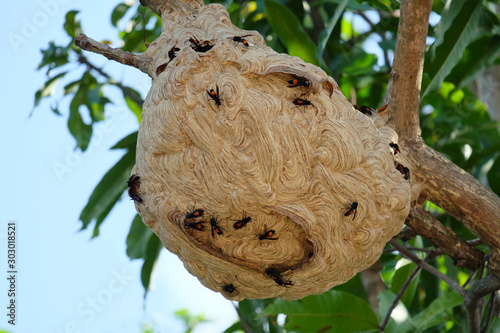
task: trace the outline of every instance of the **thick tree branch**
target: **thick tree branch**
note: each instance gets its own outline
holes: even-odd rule
[[[143,56],[124,51],[118,48],[113,48],[106,44],[98,42],[88,37],[84,34],[79,34],[75,39],[75,45],[79,47],[84,50],[103,55],[110,60],[116,61],[122,64],[134,67],[149,75],[149,68],[152,60],[148,57]]]
[[[420,136],[419,113],[420,92],[429,17],[432,7],[433,0],[406,0],[401,2],[401,13],[396,42],[395,55],[389,85],[388,95],[384,104],[388,101],[389,107],[389,123],[397,132],[401,141],[410,139],[415,140]]]
[[[443,156],[432,149],[420,140],[416,142],[407,142],[407,156],[413,164],[412,175],[421,186],[421,190],[428,198],[432,202],[439,206],[462,223],[480,238],[492,250],[492,257],[490,271],[493,275],[500,276],[500,198],[471,175],[461,169]],[[438,246],[441,247],[441,241]]]
[[[408,217],[405,223],[413,229],[418,234],[429,240],[434,246],[450,256],[454,260],[457,267],[464,267],[472,271],[477,270],[481,263],[484,253],[472,246],[457,235],[449,228],[444,226],[429,213],[419,207],[417,208],[412,208]]]

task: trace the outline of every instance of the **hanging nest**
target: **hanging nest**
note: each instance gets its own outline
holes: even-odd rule
[[[145,224],[157,234],[166,248],[180,257],[189,272],[197,277],[202,284],[232,300],[275,297],[291,300],[323,292],[334,286],[345,282],[378,260],[387,241],[400,231],[409,212],[412,193],[410,171],[402,153],[397,149],[397,136],[372,109],[355,110],[342,94],[335,81],[318,68],[296,57],[275,53],[257,32],[242,30],[232,25],[224,6],[214,4],[195,8],[189,17],[162,12],[162,34],[143,55],[153,59],[150,72],[153,82],[144,105],[138,138],[136,165],[130,183],[130,193]]]

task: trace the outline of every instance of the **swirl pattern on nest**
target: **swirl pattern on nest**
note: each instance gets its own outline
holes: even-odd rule
[[[355,110],[342,94],[335,82],[320,69],[297,58],[277,53],[265,45],[261,36],[254,32],[242,31],[231,24],[226,10],[221,5],[209,5],[200,9],[195,18],[188,21],[179,17],[163,18],[163,33],[146,51],[154,58],[153,83],[144,105],[138,140],[136,165],[133,171],[141,180],[139,192],[144,202],[135,204],[144,221],[161,239],[166,248],[180,257],[189,272],[198,277],[203,284],[231,299],[280,297],[289,300],[320,293],[351,278],[358,272],[372,265],[379,257],[386,242],[401,229],[410,207],[412,179],[406,179],[394,166],[395,159],[407,166],[401,153],[395,156],[388,143],[397,141],[397,135],[375,115],[369,117]],[[233,36],[245,36],[248,45],[234,41]],[[180,49],[172,60],[167,53],[175,47]],[[278,273],[278,279],[265,272],[270,267]],[[301,80],[302,85],[289,84],[293,80]],[[210,219],[217,221],[215,233]],[[202,47],[192,44],[194,36]]]

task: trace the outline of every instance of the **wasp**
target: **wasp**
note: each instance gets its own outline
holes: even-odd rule
[[[304,79],[299,78],[297,79],[289,80],[288,83],[291,84],[287,87],[304,87],[308,88],[310,86],[310,82],[309,81]]]
[[[407,180],[410,178],[410,172],[408,168],[403,166],[403,165],[395,161],[394,164],[397,170],[403,175],[404,175],[404,179]]]
[[[353,219],[353,221],[356,216],[356,215],[358,204],[357,202],[353,202],[348,210],[344,215],[345,216],[349,216],[354,214]]]
[[[218,224],[219,220],[218,222],[217,218],[212,216],[210,219],[210,222],[212,235],[214,238],[214,232],[219,235],[222,235],[223,233],[221,228]]]
[[[185,220],[185,227],[188,227],[192,229],[200,231],[204,231],[205,229],[203,222],[186,222]]]
[[[399,146],[396,144],[391,142],[390,144],[389,144],[392,149],[393,149],[394,153],[394,155],[397,155],[395,154],[400,153]]]
[[[292,281],[288,280],[286,280],[273,268],[267,268],[265,271],[267,275],[273,279],[276,283],[285,287],[289,286],[293,286]]]
[[[236,288],[232,285],[234,284],[228,284],[224,286],[223,289],[225,292],[229,293],[233,293],[235,289]]]
[[[259,240],[269,239],[270,240],[276,240],[280,237],[273,237],[275,233],[275,230],[267,230],[267,225],[265,225],[264,228],[264,233],[259,235]]]
[[[206,52],[210,50],[213,46],[208,43],[209,42],[204,42],[204,45],[201,44],[196,37],[193,36],[189,38],[189,40],[193,45],[193,49],[197,52]]]
[[[252,220],[252,218],[248,216],[247,216],[245,211],[243,211],[243,214],[242,219],[238,220],[234,220],[236,221],[233,225],[234,229],[240,229],[244,227],[248,223]]]
[[[238,43],[242,43],[245,47],[249,47],[249,44],[247,40],[242,37],[252,36],[250,35],[245,35],[243,36],[235,36],[231,38],[234,42]]]
[[[374,109],[367,106],[363,105],[360,107],[356,105],[353,105],[354,108],[364,114],[367,115],[371,116],[372,115],[376,112],[375,111]]]
[[[305,110],[306,105],[307,106],[308,106],[312,105],[310,101],[306,99],[296,98],[292,103],[299,107],[299,106],[303,106]]]
[[[173,60],[176,56],[176,52],[180,51],[180,48],[178,48],[174,45],[169,51],[168,54],[168,58],[169,56],[170,60]]]
[[[217,106],[219,106],[222,104],[221,102],[219,88],[217,84],[216,86],[216,91],[212,90],[214,89],[207,90],[207,92],[210,98],[213,99]]]
[[[132,175],[127,182],[129,188],[128,193],[132,201],[140,203],[144,201],[142,199],[138,194],[138,183],[140,179],[140,177],[136,175]]]
[[[197,218],[204,215],[204,210],[202,209],[198,209],[194,210],[195,206],[193,206],[193,210],[188,212],[186,215],[186,219],[192,219]]]

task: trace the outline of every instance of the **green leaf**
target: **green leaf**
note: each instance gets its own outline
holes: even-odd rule
[[[239,302],[238,308],[238,312],[240,316],[244,321],[248,327],[250,327],[252,332],[264,332],[263,327],[267,325],[268,322],[266,317],[258,314],[265,308],[266,304],[271,303],[268,301],[257,299],[246,299]]]
[[[151,279],[152,272],[159,256],[161,250],[163,246],[159,238],[153,233],[149,239],[147,243],[145,255],[145,259],[141,271],[141,280],[145,290],[144,298],[145,297],[149,288]]]
[[[322,57],[325,47],[330,37],[332,32],[343,12],[349,0],[343,0],[336,8],[333,16],[328,22],[326,27],[320,34],[318,40],[318,45],[316,48],[316,56],[319,62]]]
[[[64,28],[68,35],[74,39],[78,34],[82,33],[81,24],[80,26],[80,21],[76,20],[75,19],[76,15],[80,12],[78,11],[74,10],[66,13],[66,17],[65,15],[66,20],[64,24]]]
[[[424,72],[428,78],[422,82],[422,97],[431,92],[439,89],[442,83],[462,57],[463,52],[467,46],[478,37],[481,20],[481,0],[469,0],[467,1],[452,1],[448,10],[442,12],[442,19],[435,28],[436,39],[430,48],[428,54],[424,68]]]
[[[141,216],[137,214],[133,220],[126,242],[127,247],[126,252],[130,259],[137,259],[146,257],[146,253],[148,241],[151,237],[153,233],[143,222]]]
[[[404,305],[400,300],[396,306],[391,312],[391,316],[385,328],[385,333],[403,333],[412,330],[411,319],[407,309]],[[382,324],[391,306],[396,298],[396,295],[389,290],[384,290],[379,293],[377,297],[379,301],[379,319]],[[394,318],[398,319],[397,323]],[[399,318],[405,318],[402,320]]]
[[[270,0],[265,0],[265,10],[266,16],[273,30],[277,33],[281,40],[288,50],[288,53],[292,56],[297,56],[301,58],[306,62],[318,65],[319,63],[315,53],[315,46],[310,38],[295,15],[288,8],[277,2]]]
[[[92,220],[101,217],[104,212],[109,211],[109,205],[113,203],[115,197],[122,194],[127,187],[126,182],[135,163],[135,149],[127,152],[104,176],[94,190],[80,216],[80,220],[82,221],[82,229],[86,229]]]
[[[112,102],[108,98],[104,96],[102,89],[104,85],[102,84],[95,84],[87,89],[86,94],[86,103],[87,107],[90,111],[91,116],[94,121],[100,121],[104,120],[104,115],[105,105]]]
[[[70,104],[70,114],[68,118],[68,128],[70,132],[77,141],[77,147],[84,151],[86,150],[90,141],[92,134],[93,129],[92,125],[85,124],[81,116],[79,109],[80,105],[85,103],[84,89],[80,88],[74,96]]]
[[[477,77],[481,73],[488,68],[492,66],[500,54],[500,35],[495,35],[493,36],[485,36],[475,41],[468,46],[464,52],[461,60],[448,76],[447,81],[454,83],[458,88],[462,88]]]
[[[100,227],[113,208],[119,200],[120,199],[122,194],[120,193],[116,193],[114,197],[110,201],[108,205],[96,219],[96,220],[92,236],[91,238],[94,238],[100,235]]]
[[[124,149],[135,150],[137,145],[137,143],[138,131],[135,131],[122,139],[112,147],[110,148],[113,149]]]
[[[140,94],[135,90],[131,88],[127,87],[123,87],[121,88],[123,96],[127,105],[130,109],[136,116],[140,124],[142,117],[142,105],[144,101],[143,100]],[[140,104],[138,104],[138,101],[140,101]]]
[[[406,264],[398,268],[393,278],[390,290],[395,294],[397,294],[413,272],[417,266],[414,264],[404,259],[401,260],[405,260]],[[401,301],[409,308],[414,298],[418,285],[420,273],[417,273],[417,275],[408,287],[401,298]]]
[[[130,7],[130,6],[124,3],[119,3],[113,10],[111,16],[111,22],[113,26],[118,27],[116,26],[120,23],[119,22],[123,17]]]
[[[416,328],[423,331],[429,328],[446,322],[452,320],[449,315],[447,315],[446,311],[463,303],[463,298],[457,292],[453,291],[448,291],[441,296],[435,300],[424,310],[413,317],[413,323]]]
[[[42,55],[43,55],[41,63],[37,67],[38,70],[48,65],[47,74],[53,69],[64,65],[69,62],[68,58],[69,54],[68,52],[68,48],[55,45],[53,41],[51,41],[48,46],[46,50],[41,50]]]
[[[308,332],[312,331],[333,332],[341,332],[345,333],[376,329],[379,327],[377,317],[367,302],[349,293],[340,291],[331,290],[320,295],[307,296],[300,301],[292,301],[288,302],[281,300],[277,300],[265,309],[264,314],[276,314],[283,313],[287,315],[287,320],[285,325],[285,329],[290,330]]]
[[[495,161],[491,167],[487,175],[488,183],[493,191],[498,195],[500,195],[500,157],[497,157]]]
[[[35,96],[34,107],[37,107],[42,99],[53,94],[57,83],[67,72],[65,71],[53,77],[46,81],[44,85],[35,93]]]

